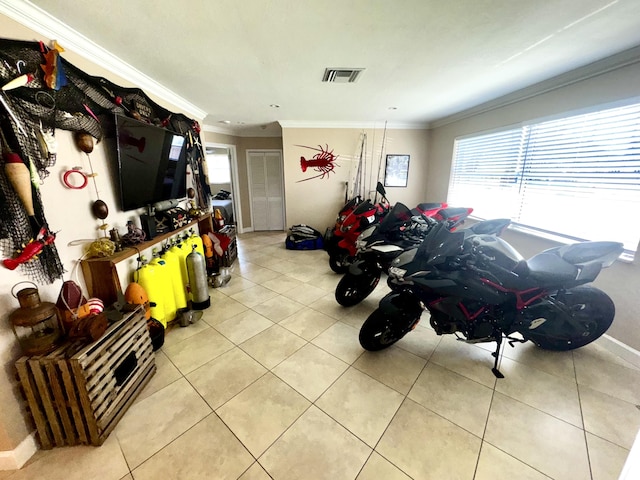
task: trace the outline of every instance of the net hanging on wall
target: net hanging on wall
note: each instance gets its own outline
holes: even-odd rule
[[[34,76],[24,86],[1,92],[0,127],[4,138],[2,156],[8,151],[18,154],[32,174],[31,185],[34,213],[30,219],[8,178],[4,167],[0,170],[0,249],[4,257],[12,256],[14,251],[34,238],[39,227],[47,225],[40,193],[37,187],[49,174],[49,169],[55,165],[56,156],[47,149],[46,136],[54,136],[57,128],[76,132],[83,131],[89,133],[99,142],[107,135],[112,134],[114,114],[128,115],[139,120],[161,126],[186,136],[188,161],[194,176],[199,207],[207,207],[210,193],[203,171],[203,156],[198,123],[182,114],[173,113],[153,102],[141,89],[121,87],[101,77],[90,76],[60,57],[58,66],[67,83],[58,89],[47,86],[43,65],[50,50],[41,42],[27,42],[0,38],[0,84],[4,85],[26,73]],[[46,246],[36,260],[22,264],[19,268],[26,275],[39,283],[51,283],[62,276],[64,271],[54,243]],[[50,226],[54,229],[64,226]]]

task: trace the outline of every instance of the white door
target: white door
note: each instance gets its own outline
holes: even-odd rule
[[[248,163],[251,203],[252,226],[254,231],[267,231],[271,230],[284,231],[284,197],[282,156],[280,151],[248,151]]]

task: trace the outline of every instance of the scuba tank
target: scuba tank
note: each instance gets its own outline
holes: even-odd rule
[[[173,289],[173,285],[169,268],[164,260],[160,258],[156,249],[153,250],[154,257],[148,264],[154,266],[158,281],[162,294],[162,301],[164,305],[164,320],[160,320],[166,328],[167,323],[175,319],[177,311]]]
[[[195,310],[202,310],[210,307],[210,297],[208,291],[208,285],[205,260],[203,255],[197,251],[197,246],[192,243],[192,252],[186,258],[186,262],[190,289],[192,297],[192,308]]]
[[[189,282],[186,264],[186,257],[191,251],[185,244],[181,242],[179,236],[178,239],[171,248],[170,251],[176,254],[178,260],[180,272],[180,277],[183,288],[187,302],[190,298],[190,295],[188,291],[187,286]]]
[[[179,310],[187,307],[187,299],[185,287],[185,283],[182,279],[182,275],[180,265],[180,255],[167,245],[163,251],[162,258],[165,262],[168,269],[174,297],[176,309]]]
[[[196,245],[196,251],[205,257],[205,253],[203,245],[203,241],[201,237],[191,228],[189,231],[189,235],[185,241],[188,245]],[[189,248],[189,252],[191,252],[191,248]]]
[[[159,279],[156,273],[156,266],[147,264],[145,257],[140,257],[141,262],[143,262],[142,266],[134,272],[134,278],[138,284],[142,287],[147,294],[151,306],[149,315],[162,323],[166,327],[164,304],[162,301],[163,292],[160,283]]]

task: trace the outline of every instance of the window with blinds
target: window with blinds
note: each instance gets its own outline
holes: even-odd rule
[[[511,218],[514,224],[572,240],[610,240],[623,242],[628,253],[636,252],[640,236],[640,103],[556,120],[527,125],[514,129],[456,140],[448,200],[450,205],[474,207],[474,215],[484,219],[495,218]]]

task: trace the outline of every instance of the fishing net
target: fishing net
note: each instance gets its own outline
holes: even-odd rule
[[[141,89],[121,87],[101,77],[90,76],[62,58],[58,64],[66,79],[66,84],[57,89],[47,86],[43,69],[49,49],[42,43],[0,39],[0,84],[3,85],[25,73],[31,73],[35,77],[24,86],[0,92],[4,105],[0,105],[0,130],[3,136],[2,155],[8,151],[18,154],[32,173],[32,193],[35,215],[30,219],[9,180],[4,168],[0,169],[0,249],[4,257],[10,256],[36,236],[39,227],[48,226],[38,186],[50,174],[49,169],[55,165],[56,156],[47,150],[43,134],[55,135],[55,128],[77,132],[86,131],[99,141],[114,134],[114,114],[127,115],[185,135],[187,139],[187,159],[195,178],[196,196],[199,207],[207,207],[210,193],[203,170],[204,156],[199,135],[200,129],[196,122],[182,114],[173,113],[152,101]],[[64,270],[54,244],[46,245],[36,260],[20,265],[21,272],[36,282],[51,283],[62,276]]]

